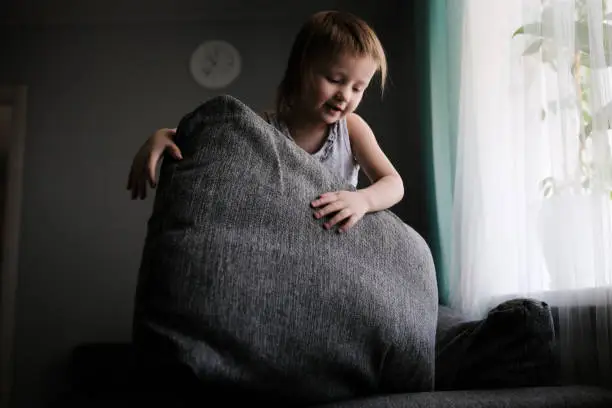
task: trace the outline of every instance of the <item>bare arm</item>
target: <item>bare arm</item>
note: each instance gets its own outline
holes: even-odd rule
[[[404,192],[402,179],[379,146],[369,125],[356,114],[350,114],[347,118],[347,124],[353,153],[357,160],[372,183],[369,187],[352,192],[348,191],[337,191],[324,193],[310,204],[317,209],[314,215],[317,219],[334,213],[332,218],[323,224],[324,228],[329,229],[340,223],[339,232],[344,232],[351,228],[367,213],[386,209],[391,207],[402,199]]]
[[[157,182],[156,177],[157,166],[161,159],[164,151],[168,151],[173,157],[179,160],[183,159],[180,150],[173,141],[176,131],[176,129],[163,128],[158,130],[144,142],[134,157],[132,163],[128,177],[127,189],[131,190],[132,200],[137,198],[144,199],[147,195],[147,182],[150,188],[155,188]]]
[[[352,149],[357,160],[372,184],[366,188],[357,191],[364,196],[366,203],[367,201],[368,212],[373,212],[389,208],[397,203],[403,198],[404,192],[404,188],[402,178],[379,146],[374,134],[370,127],[359,115],[352,113],[347,118],[347,124],[349,132]]]

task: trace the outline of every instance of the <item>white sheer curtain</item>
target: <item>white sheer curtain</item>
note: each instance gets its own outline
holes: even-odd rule
[[[612,90],[612,23],[607,4],[598,0],[466,0],[464,10],[460,94],[460,110],[454,202],[453,256],[450,280],[451,304],[476,318],[496,303],[511,297],[525,296],[544,300],[558,308],[562,362],[567,381],[612,385],[612,174],[611,145]]]

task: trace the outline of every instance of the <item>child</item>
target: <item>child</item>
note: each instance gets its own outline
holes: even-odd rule
[[[284,76],[278,88],[275,112],[262,113],[262,117],[289,138],[356,187],[358,172],[361,167],[372,183],[369,187],[353,191],[340,191],[326,192],[309,204],[317,210],[314,215],[317,219],[331,214],[335,215],[323,226],[328,229],[337,224],[340,232],[345,232],[359,221],[366,213],[387,209],[401,200],[404,192],[402,179],[380,148],[370,127],[355,111],[374,74],[381,72],[381,91],[384,91],[387,66],[383,48],[375,33],[365,22],[346,12],[326,11],[314,14],[301,29],[294,42]],[[130,172],[127,189],[132,191],[132,199],[146,197],[146,181],[153,189],[156,184],[155,172],[162,153],[167,150],[176,159],[182,159],[180,149],[172,142],[176,129],[160,129],[149,138],[135,156]]]

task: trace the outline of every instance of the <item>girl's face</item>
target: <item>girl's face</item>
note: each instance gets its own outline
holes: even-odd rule
[[[355,110],[361,101],[364,92],[370,82],[378,67],[377,63],[369,56],[356,56],[349,54],[341,54],[330,60],[321,61],[313,66],[312,81],[306,80],[298,102],[300,110],[311,120],[327,124],[331,124],[339,120]]]

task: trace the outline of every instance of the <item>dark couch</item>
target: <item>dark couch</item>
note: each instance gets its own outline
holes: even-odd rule
[[[75,350],[73,361],[73,390],[61,400],[59,406],[248,406],[260,403],[268,407],[302,407],[322,405],[336,407],[523,407],[612,407],[612,393],[596,388],[559,386],[555,330],[552,310],[545,303],[527,299],[509,300],[492,309],[481,321],[471,321],[447,308],[438,306],[435,270],[430,251],[424,239],[390,211],[367,214],[352,233],[339,234],[323,229],[307,203],[324,191],[344,190],[351,187],[236,99],[226,96],[211,99],[181,120],[176,139],[185,159],[164,160],[142,259],[136,295],[132,344],[83,345]]]
[[[436,387],[438,391],[374,396],[323,405],[319,407],[356,408],[400,407],[404,408],[447,407],[534,407],[538,408],[575,407],[612,407],[612,392],[598,387],[582,385],[562,386],[559,379],[554,335],[546,331],[546,321],[552,315],[536,301],[518,300],[500,305],[481,321],[469,321],[449,308],[440,307],[437,336]],[[140,365],[137,361],[135,350],[131,344],[83,344],[73,351],[71,368],[72,390],[60,398],[54,406],[69,407],[211,406],[250,406],[260,402],[267,406],[289,406],[265,396],[241,393],[226,389],[222,385],[203,387],[186,368],[178,367],[153,368]]]

